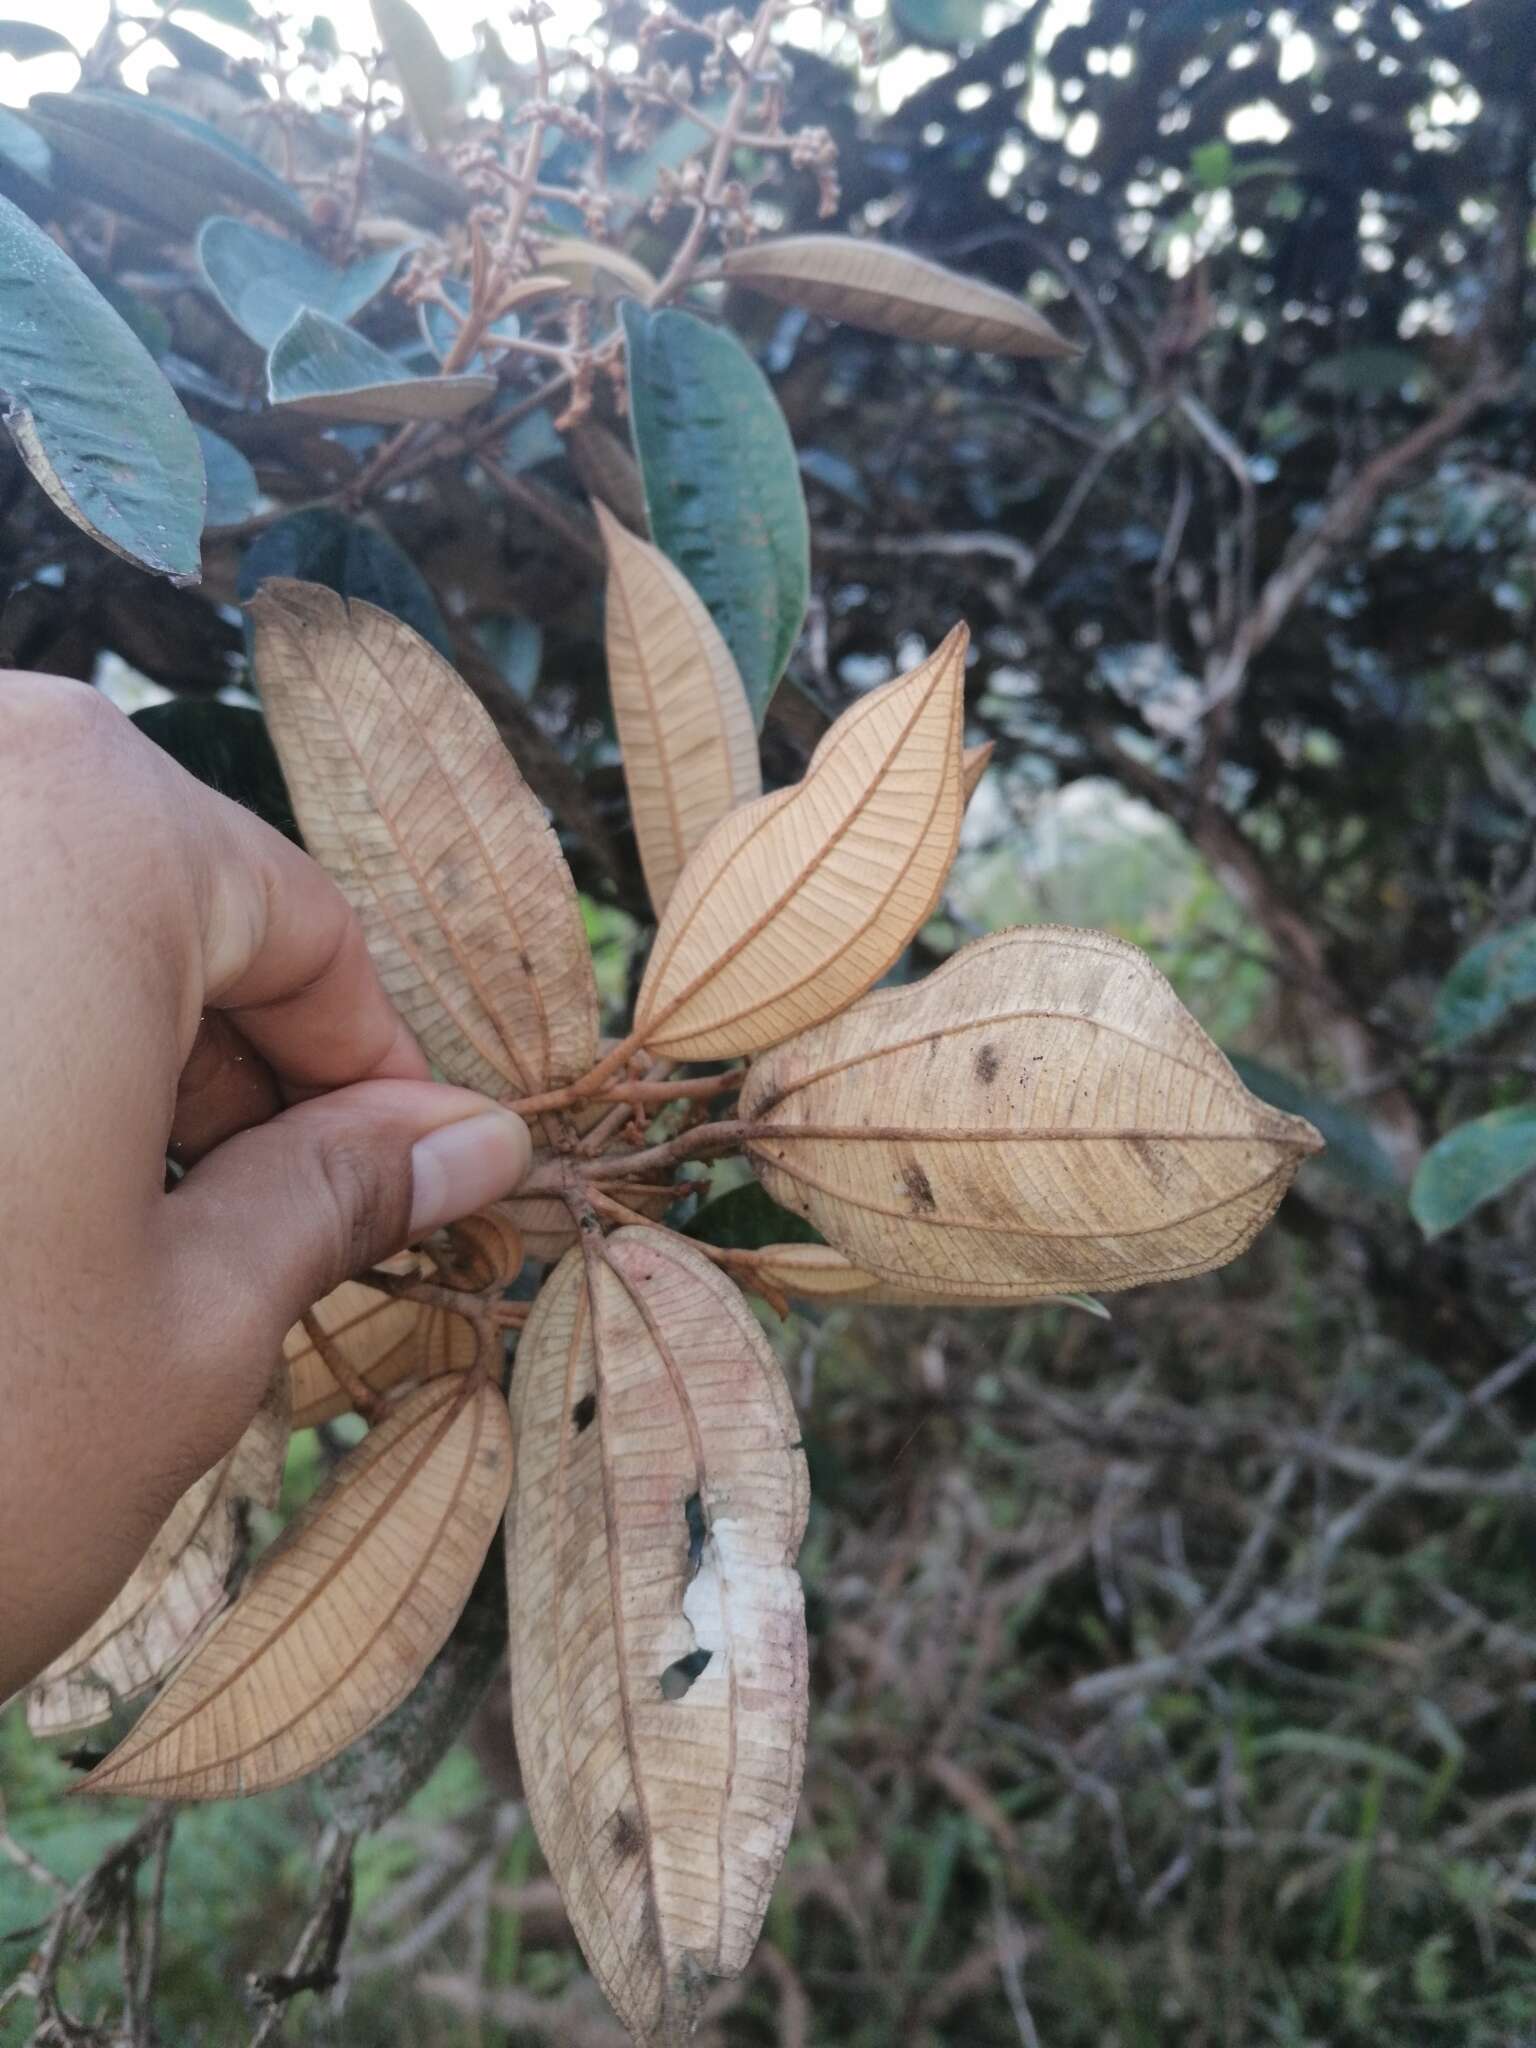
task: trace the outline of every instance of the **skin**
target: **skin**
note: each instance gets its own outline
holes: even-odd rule
[[[521,1120],[477,1095],[438,1084],[376,978],[355,916],[324,872],[280,835],[185,774],[91,689],[61,680],[0,671],[0,1304],[0,1700],[28,1680],[81,1633],[119,1590],[181,1492],[229,1450],[256,1410],[297,1317],[343,1279],[514,1187],[527,1170],[530,1142]],[[168,1189],[168,1157],[187,1171]]]

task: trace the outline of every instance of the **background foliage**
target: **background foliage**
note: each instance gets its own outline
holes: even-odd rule
[[[812,621],[767,724],[768,758],[793,775],[831,712],[966,615],[976,636],[968,733],[998,746],[946,914],[922,935],[923,965],[975,930],[1020,918],[1096,923],[1145,944],[1258,1089],[1314,1118],[1331,1140],[1272,1232],[1230,1273],[1115,1304],[1113,1317],[830,1314],[785,1328],[817,1497],[805,1559],[815,1684],[807,1796],[758,1967],[711,2022],[716,2042],[1231,2048],[1382,2040],[1511,2048],[1536,2030],[1536,1751],[1533,1740],[1531,1291],[1535,741],[1529,313],[1536,36],[1525,0],[1009,5],[896,0],[872,75],[840,20],[793,14],[791,121],[826,126],[840,146],[838,218],[1027,294],[1087,348],[1076,364],[954,358],[730,297],[790,419],[811,510]],[[197,423],[252,468],[216,458],[237,516],[205,536],[203,584],[179,590],[92,546],[4,459],[5,661],[170,691],[155,733],[255,800],[272,773],[249,715],[210,707],[245,678],[239,599],[267,572],[315,575],[389,604],[451,650],[494,709],[564,831],[615,1000],[645,938],[601,663],[598,554],[558,435],[516,427],[489,468],[464,459],[356,503],[370,429],[325,432],[248,408],[259,358],[200,287],[188,239],[215,200],[196,177],[111,186],[55,116],[45,160],[0,117],[0,190],[49,221],[158,357]],[[360,1853],[354,1934],[341,1990],[293,2006],[293,2039],[609,2042],[526,1825],[500,1719],[489,1717]],[[323,1817],[303,1789],[183,1819],[167,1881],[159,2037],[179,2044],[244,2038],[243,1973],[278,1968],[308,1908]],[[129,1824],[59,1802],[70,1771],[30,1747],[11,1716],[0,1730],[11,1843],[73,1879]],[[186,24],[166,26],[158,97],[223,120],[250,81]],[[0,1952],[19,1969],[49,1893],[19,1861],[0,1865]],[[764,193],[787,227],[816,226],[817,184],[787,172]],[[366,322],[380,348],[406,345],[414,317],[386,296]],[[429,173],[389,202],[434,224]],[[313,508],[272,522],[252,487]]]

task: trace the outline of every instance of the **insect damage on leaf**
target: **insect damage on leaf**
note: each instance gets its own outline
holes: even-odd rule
[[[279,1372],[256,1415],[231,1452],[181,1496],[122,1591],[91,1628],[41,1674],[27,1697],[27,1724],[36,1735],[54,1737],[74,1733],[107,1719],[115,1707],[136,1700],[161,1680],[190,1649],[227,1604],[232,1579],[243,1562],[245,1507],[275,1508],[280,1493],[290,1429],[288,1384]]]
[[[515,1728],[531,1813],[593,1971],[641,2043],[681,2040],[712,1980],[740,1972],[749,1958],[795,1813],[803,1758],[807,1676],[802,1600],[793,1566],[806,1518],[807,1482],[795,1415],[776,1360],[736,1290],[696,1248],[667,1232],[631,1227],[568,1254],[542,1291],[519,1348],[511,1405],[520,1479],[507,1527]]]

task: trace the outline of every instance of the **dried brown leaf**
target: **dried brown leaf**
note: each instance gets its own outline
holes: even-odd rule
[[[966,633],[961,626],[921,665],[856,704],[828,731],[800,784],[742,807],[721,820],[692,857],[668,904],[643,982],[636,1014],[636,1037],[651,1050],[681,1059],[713,1059],[758,1050],[835,1013],[880,977],[930,912],[944,884],[955,849],[964,799],[961,768],[961,719]]]
[[[753,1064],[740,1107],[753,1131],[748,1149],[771,1195],[804,1215],[855,1264],[899,1288],[1014,1301],[1077,1289],[1104,1291],[1201,1273],[1240,1254],[1273,1212],[1303,1157],[1320,1145],[1312,1127],[1253,1098],[1153,965],[1136,948],[1101,934],[1046,927],[998,934],[966,947],[921,984],[881,991]]]
[[[998,288],[898,249],[866,239],[827,235],[807,235],[753,243],[729,252],[722,263],[726,276],[777,300],[871,330],[915,341],[1022,357],[1071,357],[1081,352],[1027,303]]]
[[[385,1294],[362,1283],[346,1281],[289,1331],[284,1344],[293,1404],[292,1427],[311,1427],[352,1410],[353,1401],[328,1364],[325,1351],[334,1345],[348,1370],[378,1395],[409,1382],[467,1370],[476,1360],[476,1336],[470,1321],[442,1308]]]
[[[434,650],[390,614],[312,584],[272,579],[254,601],[255,673],[304,839],[357,908],[386,988],[444,1077],[498,1097],[536,1093],[574,1079],[592,1065],[597,1045],[597,998],[575,888],[553,832],[478,700]]]
[[[556,270],[572,281],[579,290],[588,293],[597,292],[604,284],[647,302],[657,282],[654,276],[634,258],[608,245],[573,237],[557,237],[544,241],[537,262],[541,271]]]
[[[107,1719],[117,1705],[133,1701],[160,1681],[222,1611],[241,1558],[246,1503],[274,1508],[280,1493],[289,1434],[287,1383],[279,1373],[259,1411],[232,1451],[181,1497],[123,1589],[94,1625],[39,1676],[28,1697],[27,1720],[34,1735],[54,1737],[75,1733]]]
[[[985,773],[995,749],[995,741],[988,741],[965,749],[962,756],[962,772],[965,800],[967,804],[974,795]]]
[[[569,1254],[542,1290],[520,1344],[511,1400],[520,1481],[508,1528],[515,1731],[532,1817],[590,1965],[620,2015],[642,2044],[684,2041],[710,1983],[747,1965],[788,1839],[803,1767],[808,1665],[800,1584],[793,1568],[807,1509],[807,1478],[792,1405],[776,1360],[736,1289],[693,1247],[671,1233],[633,1227]]]
[[[404,1699],[444,1641],[464,1604],[506,1503],[513,1468],[506,1408],[498,1389],[482,1377],[436,1380],[411,1393],[350,1455],[261,1560],[240,1598],[125,1739],[80,1788],[95,1793],[206,1799],[238,1796],[289,1782],[336,1755]]]
[[[605,618],[609,683],[642,866],[653,907],[660,917],[688,859],[719,819],[762,793],[754,720],[737,667],[710,614],[687,579],[662,552],[629,532],[600,503],[595,509],[609,563]]]
[[[648,518],[642,477],[629,447],[591,415],[566,429],[566,446],[576,473],[591,497],[607,506],[631,531],[642,534],[648,531]]]

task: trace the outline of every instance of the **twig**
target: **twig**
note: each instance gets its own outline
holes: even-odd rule
[[[314,1907],[290,1954],[286,1967],[280,1973],[251,1975],[247,1986],[254,2001],[266,2008],[251,2038],[249,2048],[265,2048],[278,2038],[287,2003],[305,1991],[324,1991],[337,1982],[337,1966],[350,1921],[353,1897],[352,1860],[356,1836],[351,1830],[331,1829],[328,1835]]]

